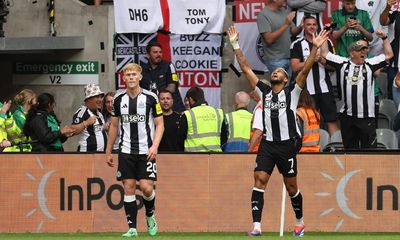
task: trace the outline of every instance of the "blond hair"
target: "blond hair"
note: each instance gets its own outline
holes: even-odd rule
[[[138,71],[136,72],[142,73],[142,68],[139,64],[133,63],[129,63],[127,64],[123,67],[122,71],[124,74],[128,71]]]
[[[24,89],[17,93],[17,94],[13,99],[13,104],[16,105],[24,105],[28,100],[31,101],[33,97],[34,99],[36,96],[36,95],[33,90],[29,89]]]

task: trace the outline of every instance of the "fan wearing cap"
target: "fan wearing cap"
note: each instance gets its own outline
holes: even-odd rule
[[[383,40],[383,47],[384,53],[368,59],[368,48],[361,39],[349,45],[348,49],[350,57],[348,58],[330,53],[326,44],[321,47],[321,55],[327,60],[326,64],[335,68],[339,78],[338,87],[339,95],[344,103],[340,110],[339,118],[344,148],[347,150],[352,149],[358,149],[373,148],[377,146],[376,126],[375,117],[375,101],[374,88],[375,80],[374,75],[380,68],[384,67],[393,56],[393,52],[389,41],[385,33],[378,29],[375,34]]]
[[[101,115],[102,100],[104,96],[104,92],[101,91],[99,86],[95,84],[87,84],[84,89],[85,96],[84,103],[75,113],[73,117],[73,121],[72,126],[75,130],[75,134],[80,134],[78,150],[80,152],[90,152],[105,151],[106,144],[107,140],[107,135],[106,131],[104,127],[105,121],[102,114]]]
[[[261,121],[263,136],[261,140],[254,170],[254,183],[251,197],[251,201],[253,224],[253,230],[247,234],[253,236],[261,236],[261,219],[264,202],[264,196],[267,185],[271,175],[276,165],[283,178],[285,186],[290,197],[293,208],[296,218],[295,222],[294,235],[300,237],[304,235],[303,209],[303,199],[297,184],[297,173],[296,144],[300,135],[300,130],[296,123],[296,111],[300,94],[305,85],[307,76],[315,61],[317,50],[328,38],[328,31],[322,30],[318,36],[313,36],[310,54],[303,67],[295,78],[296,83],[293,89],[285,86],[289,78],[287,72],[282,68],[278,68],[273,71],[271,75],[271,86],[261,82],[252,70],[238,43],[238,33],[235,27],[231,26],[227,32],[231,43],[234,49],[237,60],[251,87],[256,89],[262,103],[262,118],[258,121]]]

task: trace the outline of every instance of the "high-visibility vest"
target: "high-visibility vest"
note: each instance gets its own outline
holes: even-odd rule
[[[187,137],[184,142],[185,152],[221,152],[220,140],[221,132],[221,128],[223,121],[223,111],[207,105],[203,104],[195,107],[185,111],[184,113],[186,117],[187,121],[188,128],[187,133]]]
[[[315,115],[313,110],[309,108],[298,108],[297,110],[297,114],[303,122],[303,132],[302,147],[299,152],[318,152],[320,151],[320,147],[319,143],[320,139],[320,128],[319,124],[318,117],[319,116]]]
[[[250,137],[251,125],[252,114],[246,110],[240,109],[234,112],[228,113],[225,115],[227,121],[229,134],[228,137],[227,142],[224,147],[224,151],[229,152],[248,152],[248,146]]]
[[[4,125],[7,133],[8,141],[9,139],[12,143],[17,144],[23,142],[27,142],[29,139],[24,135],[23,130],[26,118],[26,112],[23,108],[22,106],[17,106],[17,107],[16,111],[12,114],[12,116],[6,119]],[[32,148],[30,144],[23,144],[19,146],[13,146],[6,149],[10,152],[20,152],[21,150],[24,152],[30,152]]]

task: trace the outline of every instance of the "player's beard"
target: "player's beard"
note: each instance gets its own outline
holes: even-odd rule
[[[278,79],[271,79],[270,83],[271,81],[271,85],[277,85],[282,83],[282,80]]]

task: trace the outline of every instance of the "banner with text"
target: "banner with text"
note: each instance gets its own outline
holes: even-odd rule
[[[221,77],[221,49],[222,39],[220,35],[214,34],[202,34],[198,35],[171,35],[170,38],[171,58],[178,72],[180,91],[183,98],[186,94],[187,90],[191,87],[196,86],[201,87],[204,91],[206,100],[210,106],[220,107],[221,101],[221,91],[220,87]]]
[[[160,2],[160,0],[120,0],[114,1],[115,21],[115,28],[117,33],[129,33],[133,32],[148,33],[152,33],[157,31],[163,28],[163,17]]]
[[[96,61],[78,61],[74,62],[57,62],[51,63],[29,62],[13,62],[13,84],[20,85],[84,85],[92,83],[98,84],[99,80],[99,63]]]
[[[165,60],[170,60],[175,66],[177,70],[179,79],[179,89],[183,100],[188,88],[195,86],[199,86],[204,90],[206,99],[210,106],[220,107],[221,99],[220,93],[221,69],[221,49],[222,39],[220,35],[214,34],[186,35],[181,35],[149,34],[141,34],[132,33],[128,34],[118,34],[116,42],[117,76],[118,88],[124,88],[125,86],[122,80],[122,75],[120,72],[125,64],[133,62],[140,64],[147,62],[145,46],[151,41],[158,40],[163,47],[163,56]],[[169,50],[170,48],[170,52],[165,52]]]
[[[256,21],[258,15],[265,6],[265,0],[252,0],[248,1],[235,1],[235,13],[234,11],[235,26],[240,33],[239,42],[241,48],[244,54],[248,60],[253,70],[263,72],[267,72],[268,70],[263,60],[264,53],[262,40],[257,27]],[[240,67],[235,56],[234,65],[237,69],[241,71]]]
[[[221,33],[225,17],[225,0],[168,0],[170,19],[170,32],[176,34],[199,34],[203,32],[210,33]]]

